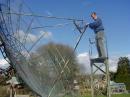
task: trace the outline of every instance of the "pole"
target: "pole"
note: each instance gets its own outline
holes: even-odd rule
[[[110,84],[110,80],[109,67],[108,60],[107,58],[105,62],[106,66],[106,72],[107,84],[107,97],[111,97],[111,93]]]
[[[93,70],[93,64],[90,60],[91,70],[91,93],[92,97],[94,97],[94,82],[93,75],[94,77]]]

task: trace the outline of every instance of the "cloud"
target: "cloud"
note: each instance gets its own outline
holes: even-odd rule
[[[82,53],[77,55],[77,59],[80,65],[81,74],[82,73],[90,73],[91,71],[90,72],[90,67],[89,54],[86,52]],[[117,64],[119,57],[117,56],[113,56],[109,58],[109,70],[113,72],[116,72],[117,68]],[[128,55],[126,56],[130,58],[130,54]]]
[[[26,34],[23,30],[18,30],[20,31],[14,34],[16,35],[14,35],[19,41],[23,43],[23,42],[27,41],[25,42],[28,43],[35,42],[37,39],[36,35],[30,34],[31,33]]]
[[[113,56],[109,58],[109,69],[110,71],[115,72],[117,71],[117,64],[119,57],[117,56]]]
[[[43,37],[44,39],[48,39],[52,38],[52,33],[50,32],[40,31],[40,33],[39,37],[43,35],[45,35]]]
[[[119,59],[120,56],[113,56],[109,58],[109,62],[110,66],[109,65],[110,69],[108,70],[115,72],[117,71],[117,63]],[[128,55],[122,55],[129,58],[130,60],[130,54],[126,54]]]
[[[23,30],[19,30],[19,31],[17,34],[16,32],[14,36],[21,42],[24,43],[26,40],[26,44],[30,43],[34,43],[35,42],[42,36],[43,36],[43,39],[50,39],[52,37],[52,33],[50,32],[41,31],[36,35],[30,33],[26,34]]]
[[[81,73],[90,73],[90,66],[89,55],[86,51],[85,53],[82,53],[77,56],[77,59],[80,65],[80,69]]]
[[[31,42],[35,42],[37,39],[36,35],[33,35],[33,34],[28,34],[28,36],[29,38],[27,38],[27,42],[30,42],[30,39],[31,39]],[[31,38],[29,39],[29,38]]]
[[[21,54],[26,58],[30,58],[30,54],[26,51],[21,51]]]
[[[127,56],[130,60],[130,54],[126,55],[126,58]]]
[[[0,59],[0,68],[3,68],[4,69],[8,67],[9,66],[8,62],[4,59]]]

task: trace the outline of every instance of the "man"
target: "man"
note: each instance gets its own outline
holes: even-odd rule
[[[80,33],[84,33],[86,29],[88,26],[93,30],[94,30],[95,34],[96,45],[98,53],[98,57],[100,58],[104,58],[102,59],[107,58],[106,49],[105,50],[104,39],[104,28],[102,22],[102,20],[97,16],[96,12],[93,12],[91,15],[91,16],[94,21],[93,23],[88,23],[83,27],[79,26],[77,22],[75,20],[74,23],[76,27],[79,31]]]
[[[104,28],[102,22],[102,20],[97,16],[96,12],[93,12],[91,15],[91,16],[94,21],[93,23],[90,23],[86,25],[88,26],[92,29],[94,30],[96,36],[95,37],[96,43],[98,54],[99,57],[102,58],[106,58],[107,57],[106,52],[105,46],[104,43]]]

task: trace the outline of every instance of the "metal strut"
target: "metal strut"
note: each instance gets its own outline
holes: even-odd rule
[[[92,47],[91,45],[95,43],[90,42],[90,52],[89,50],[90,54],[90,60],[91,74],[91,93],[92,97],[97,97],[99,95],[104,95],[106,97],[111,97],[110,86],[110,79],[109,70],[109,66],[108,57],[104,58],[93,58],[91,57],[92,55]]]

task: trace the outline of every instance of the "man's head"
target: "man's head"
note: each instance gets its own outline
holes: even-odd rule
[[[97,19],[97,15],[96,12],[92,12],[91,15],[92,19],[96,20]]]

